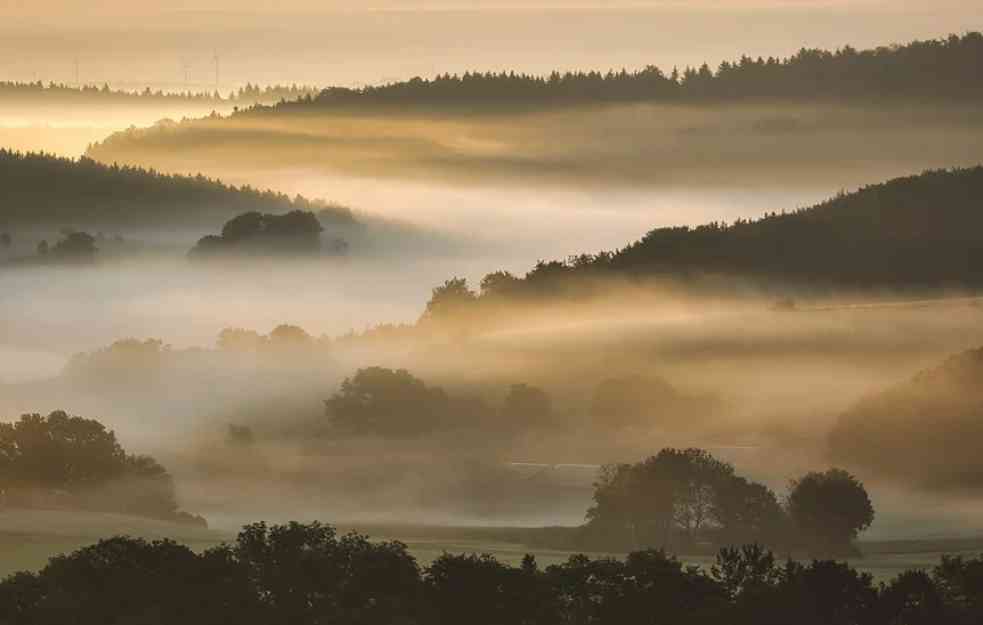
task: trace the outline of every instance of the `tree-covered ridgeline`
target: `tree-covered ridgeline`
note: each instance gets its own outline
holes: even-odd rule
[[[434,289],[420,322],[427,325],[466,326],[503,312],[501,304],[557,297],[577,297],[596,293],[609,279],[626,280],[669,278],[685,282],[708,276],[754,280],[797,288],[900,289],[980,288],[983,284],[983,166],[964,169],[938,170],[868,186],[852,193],[839,195],[817,205],[789,212],[768,214],[756,220],[740,219],[731,224],[715,222],[695,227],[662,227],[619,250],[573,256],[564,261],[541,261],[522,277],[503,270],[489,273],[481,280],[479,292],[472,291],[464,278],[452,278]]]
[[[787,58],[746,57],[721,63],[715,70],[706,65],[666,71],[652,64],[640,70],[555,72],[546,77],[514,72],[467,72],[462,75],[446,74],[356,89],[334,87],[273,106],[271,110],[310,110],[369,106],[394,107],[417,106],[429,108],[458,107],[538,106],[626,102],[697,102],[754,99],[782,99],[820,101],[846,99],[855,100],[915,99],[977,102],[983,94],[983,80],[978,69],[983,65],[983,33],[973,31],[966,34],[861,50],[848,46],[836,50],[804,49]]]
[[[303,85],[270,85],[262,87],[250,83],[229,92],[224,96],[217,91],[197,91],[185,90],[180,92],[146,89],[134,91],[111,88],[108,84],[96,85],[73,85],[51,82],[46,84],[39,80],[32,82],[0,81],[0,99],[5,104],[17,104],[23,102],[55,102],[67,104],[124,104],[131,105],[156,104],[186,104],[250,106],[256,104],[272,104],[287,100],[295,100],[307,95],[319,93],[319,88]]]
[[[40,153],[23,153],[0,149],[0,185],[4,196],[0,206],[0,230],[14,231],[16,227],[140,227],[213,224],[219,218],[250,212],[284,213],[296,210],[336,214],[336,223],[354,223],[354,218],[349,210],[299,196],[293,198],[270,190],[261,191],[246,185],[235,187],[201,175],[189,176],[166,174],[154,170],[115,164],[106,165],[85,157],[76,160]]]

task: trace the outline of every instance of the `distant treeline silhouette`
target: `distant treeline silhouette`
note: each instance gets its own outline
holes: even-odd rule
[[[547,298],[583,296],[602,291],[607,279],[638,280],[660,277],[683,281],[712,276],[770,281],[784,286],[858,289],[881,288],[903,289],[983,286],[983,165],[975,168],[931,171],[866,187],[858,191],[840,195],[815,206],[786,213],[773,213],[756,220],[739,219],[732,224],[712,223],[693,228],[687,226],[658,228],[620,250],[574,256],[564,261],[541,261],[521,278],[503,270],[490,273],[481,280],[479,292],[472,291],[464,278],[454,278],[435,288],[420,321],[425,324],[466,325],[501,315],[503,304]]]
[[[789,58],[753,58],[746,56],[734,61],[725,61],[715,70],[705,64],[698,68],[674,69],[668,73],[653,65],[640,70],[555,72],[546,77],[512,72],[468,72],[462,75],[442,74],[430,79],[419,78],[357,89],[334,87],[274,106],[274,111],[374,105],[387,106],[466,107],[525,106],[617,102],[691,102],[763,98],[811,100],[909,98],[977,101],[983,94],[983,85],[978,68],[983,65],[983,33],[971,33],[859,51],[849,46],[833,51],[805,48]]]
[[[564,563],[541,568],[531,554],[516,568],[487,555],[445,553],[423,568],[401,542],[375,541],[356,533],[340,536],[333,527],[317,523],[268,526],[262,523],[245,526],[234,542],[197,553],[175,542],[116,537],[53,559],[39,573],[17,573],[0,582],[0,625],[63,625],[67,623],[140,623],[198,625],[314,625],[330,623],[336,625],[513,625],[637,625],[656,623],[703,625],[966,625],[983,622],[983,558],[944,557],[932,571],[908,570],[886,583],[875,585],[871,576],[838,561],[779,562],[772,553],[756,546],[721,550],[710,570],[688,566],[658,550],[634,551],[623,560],[573,555]]]
[[[338,223],[355,223],[349,209],[298,196],[291,198],[281,193],[257,190],[247,185],[236,187],[199,175],[193,177],[160,173],[154,170],[128,166],[106,165],[85,157],[76,160],[40,153],[23,153],[0,149],[0,187],[3,191],[3,202],[0,206],[0,229],[13,233],[14,227],[145,227],[175,225],[198,226],[212,224],[217,220],[248,212],[283,213],[296,210],[334,214]]]
[[[250,106],[256,104],[273,104],[285,100],[294,100],[304,96],[319,93],[321,89],[304,85],[274,85],[262,87],[258,85],[247,84],[223,96],[217,91],[193,91],[187,90],[178,92],[146,89],[133,91],[110,88],[109,84],[80,86],[50,82],[46,84],[39,80],[34,82],[0,81],[0,100],[7,104],[16,103],[20,100],[35,101],[42,97],[46,101],[58,101],[66,104],[85,103],[103,104],[108,103],[134,104],[189,103]]]

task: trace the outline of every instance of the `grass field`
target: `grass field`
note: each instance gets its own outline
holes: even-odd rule
[[[20,570],[39,570],[52,556],[70,552],[112,535],[130,535],[148,539],[171,538],[199,551],[235,538],[234,532],[187,527],[153,520],[102,514],[41,511],[2,511],[0,515],[0,578]],[[575,552],[526,546],[520,539],[527,530],[519,528],[473,527],[443,527],[371,524],[358,526],[358,530],[375,538],[402,540],[423,565],[444,553],[488,553],[505,562],[517,565],[525,554],[533,553],[541,566],[562,562]],[[869,542],[860,544],[866,557],[849,561],[856,568],[871,573],[877,581],[885,581],[908,569],[928,569],[939,563],[942,553],[972,555],[983,553],[983,538]],[[714,562],[710,556],[685,556],[680,559],[689,564],[708,567]],[[587,553],[590,557],[621,556],[616,553]]]

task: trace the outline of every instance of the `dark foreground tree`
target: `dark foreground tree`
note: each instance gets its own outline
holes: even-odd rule
[[[18,573],[0,582],[0,625],[87,625],[97,623],[128,625],[456,625],[649,625],[657,623],[693,625],[978,625],[983,594],[983,559],[947,558],[930,574],[913,570],[877,587],[868,575],[836,561],[777,562],[772,554],[755,545],[721,551],[710,571],[688,566],[661,551],[637,551],[623,559],[574,557],[541,570],[530,555],[516,568],[487,555],[443,554],[423,571],[401,542],[375,542],[355,533],[340,537],[332,527],[316,524],[247,525],[232,545],[223,545],[198,554],[176,543],[117,537],[54,559],[38,573]]]

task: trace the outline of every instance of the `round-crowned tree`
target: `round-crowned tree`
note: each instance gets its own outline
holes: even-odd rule
[[[874,519],[874,510],[866,489],[858,479],[846,471],[834,468],[823,472],[812,472],[791,483],[787,504],[790,517],[797,528],[804,543],[812,552],[824,555],[847,555],[853,553],[852,541],[864,530],[870,526]]]

